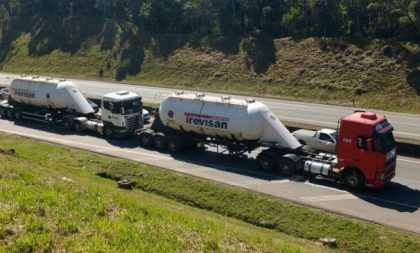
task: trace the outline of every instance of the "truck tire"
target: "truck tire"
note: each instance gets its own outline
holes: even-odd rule
[[[14,109],[12,108],[8,108],[6,112],[7,114],[7,118],[10,120],[14,120]]]
[[[103,135],[107,138],[113,138],[114,136],[114,132],[112,128],[108,126],[104,126],[103,131]]]
[[[139,136],[140,140],[140,141],[143,146],[148,148],[153,146],[154,141],[153,138],[153,134],[152,132],[144,131],[142,132],[141,132]]]
[[[7,115],[6,110],[6,108],[2,107],[0,107],[0,118],[5,119],[6,119]]]
[[[157,133],[153,135],[154,146],[159,150],[165,150],[166,146],[166,136],[162,133]]]
[[[260,168],[265,171],[267,172],[271,172],[275,171],[275,158],[268,154],[262,153],[257,156],[257,160]]]
[[[281,173],[289,177],[295,175],[297,171],[295,162],[291,159],[286,157],[283,157],[279,159],[277,164],[277,168],[279,171]]]
[[[73,122],[73,127],[76,132],[81,132],[83,131],[83,127],[81,122],[76,120]]]
[[[342,183],[343,182],[345,186],[350,188],[353,189],[362,189],[364,186],[364,177],[362,173],[357,169],[349,169],[344,172]]]
[[[167,140],[167,147],[170,153],[177,153],[183,150],[185,146],[185,142],[180,137],[176,136],[169,136]]]
[[[65,130],[68,131],[72,131],[73,129],[73,125],[70,119],[66,118],[65,117],[62,121],[62,125]]]
[[[22,113],[21,109],[17,108],[14,110],[14,116],[15,120],[21,120],[22,118]]]

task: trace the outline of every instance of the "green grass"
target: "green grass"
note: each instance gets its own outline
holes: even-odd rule
[[[49,252],[53,251],[84,252],[216,252],[323,252],[329,250],[313,242],[251,225],[241,221],[196,208],[143,191],[128,191],[118,189],[114,181],[95,176],[95,172],[123,163],[124,161],[54,145],[43,143],[29,139],[0,134],[0,252]],[[150,169],[142,165],[136,165],[139,170]],[[13,148],[15,152],[8,152]]]
[[[319,238],[332,237],[337,239],[338,251],[355,252],[414,252],[420,248],[420,237],[413,234],[336,215],[305,207],[244,190],[153,167],[24,138],[0,134],[0,147],[4,150],[15,149],[17,156],[0,154],[0,227],[5,228],[0,234],[0,244],[5,250],[38,249],[64,248],[73,251],[113,251],[123,249],[129,251],[137,248],[145,251],[304,251],[314,252],[327,250],[316,244]],[[132,192],[115,189],[115,182],[106,178],[133,180],[136,190]],[[63,181],[63,177],[70,178],[72,182]]]
[[[409,82],[407,76],[409,66],[408,54],[419,55],[419,44],[394,41],[374,40],[359,45],[337,39],[324,39],[312,38],[296,41],[289,38],[273,40],[271,52],[263,51],[264,55],[272,55],[272,62],[264,62],[265,57],[260,57],[261,65],[267,64],[260,73],[253,70],[262,66],[256,66],[255,59],[248,65],[250,57],[238,44],[239,51],[232,54],[209,48],[195,48],[187,44],[176,49],[167,57],[160,57],[150,49],[146,49],[139,73],[131,76],[127,76],[124,81],[137,84],[159,86],[184,89],[184,88],[208,91],[221,91],[256,96],[264,96],[339,105],[352,106],[354,101],[356,106],[368,108],[402,112],[420,113],[420,97],[416,95],[414,84]],[[99,79],[99,72],[103,73],[100,79],[111,80],[116,78],[116,70],[121,63],[116,49],[101,51],[99,46],[89,40],[78,52],[71,54],[56,50],[49,54],[38,57],[29,55],[27,47],[30,39],[29,35],[23,35],[15,43],[13,49],[4,63],[2,70],[6,72],[45,74],[46,75]],[[382,52],[382,48],[387,44],[391,45],[397,53],[386,57]]]

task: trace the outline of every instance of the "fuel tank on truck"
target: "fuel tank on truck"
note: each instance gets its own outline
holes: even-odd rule
[[[191,132],[205,136],[212,137],[223,137],[231,140],[246,141],[255,141],[261,143],[265,143],[279,147],[285,148],[298,149],[301,145],[273,113],[262,103],[258,102],[253,99],[233,99],[227,96],[221,97],[207,96],[203,94],[185,94],[180,91],[167,97],[160,103],[159,114],[162,123],[166,126],[179,131]]]
[[[94,111],[85,98],[74,83],[70,81],[52,79],[48,78],[25,77],[23,78],[15,79],[11,82],[9,90],[9,95],[12,100],[17,103],[39,107],[55,109],[72,109],[79,113],[84,114],[94,113]]]

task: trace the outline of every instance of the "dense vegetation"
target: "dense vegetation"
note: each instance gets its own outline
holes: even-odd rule
[[[420,40],[420,0],[258,0],[118,0],[114,1],[106,0],[79,0],[69,1],[47,0],[4,0],[0,5],[2,38],[15,31],[22,31],[23,27],[38,32],[41,27],[51,31],[62,31],[62,40],[70,44],[62,46],[72,48],[80,35],[81,25],[90,25],[108,18],[123,22],[127,22],[139,28],[157,33],[178,33],[192,35],[199,38],[207,37],[234,36],[278,37],[283,36],[356,36],[385,37],[396,37],[407,40]],[[36,17],[38,23],[26,22]],[[49,23],[53,20],[62,22]],[[59,27],[65,30],[54,30]]]
[[[136,83],[188,87],[217,90],[240,91],[245,93],[297,98],[305,100],[351,105],[353,100],[359,101],[359,106],[410,112],[419,112],[420,76],[420,0],[137,0],[77,0],[69,1],[47,0],[2,0],[0,4],[0,70],[16,72],[128,80]],[[398,100],[391,99],[396,92]]]

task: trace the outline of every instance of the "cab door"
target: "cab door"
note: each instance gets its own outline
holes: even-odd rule
[[[102,121],[106,124],[110,124],[117,127],[122,127],[121,116],[121,107],[120,103],[115,102],[111,101],[102,101],[101,116]]]

